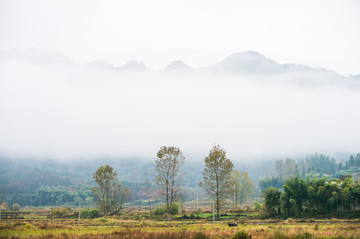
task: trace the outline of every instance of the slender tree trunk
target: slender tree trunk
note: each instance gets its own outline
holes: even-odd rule
[[[220,203],[219,202],[219,198],[217,198],[217,221],[221,220],[220,219],[220,215],[219,211],[220,207],[219,205]]]
[[[169,201],[169,189],[167,184],[166,193],[166,206],[168,217],[167,215],[167,220],[170,221],[171,219],[171,215]]]
[[[151,215],[151,201],[149,197],[149,214],[150,220],[152,218]]]

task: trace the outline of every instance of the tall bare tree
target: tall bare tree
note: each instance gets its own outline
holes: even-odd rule
[[[174,201],[178,198],[180,190],[180,182],[181,182],[185,172],[184,173],[183,168],[184,158],[179,148],[174,147],[170,146],[162,146],[158,152],[157,151],[156,170],[158,174],[155,180],[156,184],[160,186],[160,193],[165,196],[166,202],[166,208],[168,216],[168,220],[171,220],[171,211]]]
[[[231,173],[233,169],[233,164],[231,160],[227,158],[226,153],[219,145],[215,145],[210,151],[208,156],[205,159],[205,169],[202,171],[203,175],[203,181],[199,183],[199,186],[202,187],[211,198],[216,201],[217,220],[221,219],[220,218],[220,209],[225,199],[231,195],[232,189]]]

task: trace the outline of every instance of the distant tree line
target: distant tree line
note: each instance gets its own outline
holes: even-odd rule
[[[220,210],[223,205],[231,200],[235,205],[244,203],[254,191],[254,186],[246,172],[234,170],[231,160],[227,158],[225,150],[217,145],[212,148],[204,161],[205,165],[201,173],[201,167],[189,168],[185,177],[184,159],[179,148],[169,146],[161,148],[157,153],[158,166],[162,165],[171,170],[169,175],[163,174],[163,177],[158,174],[161,167],[155,168],[147,181],[139,181],[139,178],[144,177],[144,169],[154,168],[149,163],[143,168],[138,169],[135,165],[127,162],[119,168],[122,173],[128,165],[136,174],[137,181],[127,176],[128,181],[121,181],[116,177],[117,183],[128,190],[127,202],[133,204],[151,207],[153,202],[170,201],[168,208],[172,208],[172,202],[176,203],[180,200],[184,201],[193,200],[199,195],[206,200],[214,200],[216,210]],[[81,169],[78,164],[66,171],[65,165],[60,169],[52,167],[51,163],[45,164],[42,168],[38,161],[34,168],[26,169],[16,166],[16,163],[9,161],[1,161],[3,166],[0,170],[0,188],[3,200],[11,204],[17,203],[23,206],[46,206],[77,205],[80,200],[83,206],[92,206],[94,202],[99,203],[97,196],[90,190],[94,183],[87,179],[87,174],[91,175],[95,171],[90,171],[87,164],[81,174],[72,174],[75,169]],[[286,180],[297,174],[299,179],[314,178],[337,178],[341,175],[350,175],[356,180],[360,175],[360,154],[351,155],[347,161],[337,163],[335,159],[323,154],[316,153],[303,160],[296,161],[289,158],[275,161],[269,177],[258,180],[259,186],[262,192],[271,186],[282,190]],[[168,182],[168,197],[165,196],[166,187],[161,190],[159,188],[164,182]],[[202,182],[201,186],[204,190],[199,192],[198,181]],[[178,156],[174,154],[176,148],[179,152]],[[117,195],[112,192],[113,197]],[[84,176],[85,171],[89,172]],[[214,185],[217,186],[214,192]],[[161,192],[163,197],[159,196]]]
[[[348,161],[346,161],[346,163],[344,167],[343,168],[341,162],[340,164],[341,168],[339,169],[348,169],[352,167],[360,167],[360,153],[359,153],[355,156],[351,155]]]
[[[359,210],[360,196],[360,184],[356,182],[349,176],[343,177],[343,180],[339,179],[335,180],[329,180],[324,177],[320,178],[305,179],[295,176],[285,180],[285,184],[283,186],[283,191],[273,187],[267,188],[264,195],[265,199],[265,208],[270,216],[283,215],[289,216],[311,215],[324,213],[345,212],[351,212]]]
[[[44,185],[37,188],[34,192],[30,193],[3,193],[2,199],[7,201],[10,204],[16,203],[22,206],[54,206],[67,205],[69,206],[74,205],[78,205],[79,201],[81,201],[82,205],[90,207],[93,203],[93,196],[89,186],[82,185],[77,187],[53,186]]]
[[[344,165],[341,162],[337,163],[335,159],[327,155],[315,153],[315,154],[309,156],[304,160],[295,161],[289,158],[279,160],[275,161],[274,165],[272,169],[270,169],[272,176],[260,179],[258,181],[261,191],[264,192],[266,188],[271,187],[282,188],[285,182],[285,180],[293,176],[297,175],[301,178],[305,179],[307,176],[320,178],[321,177],[331,178],[333,177],[337,178],[341,175],[351,175],[354,177],[360,176],[360,171],[358,170],[360,166],[360,152],[355,156],[351,155]]]

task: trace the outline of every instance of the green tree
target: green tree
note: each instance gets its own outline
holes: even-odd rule
[[[227,158],[226,153],[218,144],[210,150],[209,155],[205,159],[205,169],[202,171],[203,175],[203,181],[199,183],[199,186],[202,187],[211,198],[216,201],[217,220],[221,219],[220,218],[220,208],[222,205],[224,200],[230,196],[232,191],[231,174],[234,166],[231,160]]]
[[[125,202],[130,195],[128,188],[124,186],[117,182],[113,188],[112,190],[111,199],[111,207],[113,214],[114,212],[116,213],[123,209],[123,206]]]
[[[93,179],[94,179],[97,185],[92,188],[93,195],[96,197],[99,206],[105,215],[109,215],[111,213],[117,212],[122,208],[124,201],[129,197],[128,189],[119,183],[117,177],[117,173],[111,166],[107,165],[102,165],[104,166],[99,167],[93,175]]]
[[[271,217],[280,213],[280,208],[281,204],[280,200],[281,196],[282,193],[277,189],[279,188],[270,187],[265,190],[265,208]]]
[[[166,209],[168,216],[168,220],[171,220],[171,209],[175,201],[178,197],[181,189],[180,184],[184,175],[183,166],[184,158],[179,148],[174,147],[170,146],[162,146],[158,152],[157,151],[156,170],[158,174],[155,180],[155,183],[160,186],[160,193],[165,196],[166,204]]]
[[[254,189],[254,185],[250,178],[249,177],[247,172],[245,171],[239,172],[238,170],[234,170],[231,174],[231,178],[233,186],[233,190],[234,200],[236,204],[243,204],[249,197],[249,196],[253,194]]]
[[[284,208],[288,216],[291,216],[300,214],[304,211],[303,210],[304,203],[308,196],[307,186],[304,180],[299,178],[297,175],[296,177],[292,177],[289,179],[287,179],[283,187],[284,191],[283,195],[282,200],[284,203]]]
[[[278,177],[273,177],[269,178],[265,178],[261,179],[258,180],[259,186],[262,192],[263,192],[267,189],[265,188],[271,187],[282,188],[282,187],[284,184],[283,180],[282,182]]]

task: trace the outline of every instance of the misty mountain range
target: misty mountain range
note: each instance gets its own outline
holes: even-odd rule
[[[65,55],[55,52],[32,49],[28,51],[12,50],[0,51],[0,154],[23,157],[67,159],[80,158],[108,157],[121,158],[132,157],[150,160],[161,145],[173,145],[179,147],[190,160],[202,159],[215,142],[227,150],[235,161],[303,156],[314,152],[333,154],[358,152],[360,130],[358,123],[360,113],[357,109],[360,101],[360,75],[346,77],[329,70],[293,64],[279,64],[273,60],[253,51],[233,54],[218,63],[204,67],[195,68],[176,60],[160,71],[150,71],[143,62],[130,61],[122,66],[115,66],[104,60],[97,60],[84,64],[78,64]]]
[[[289,64],[279,64],[275,61],[262,55],[262,54],[252,51],[237,53],[232,54],[223,60],[215,64],[206,67],[194,68],[181,61],[174,61],[162,70],[159,72],[164,72],[168,73],[175,72],[183,72],[192,73],[199,72],[216,74],[235,75],[248,74],[255,75],[259,74],[262,75],[301,74],[314,75],[319,74],[324,75],[330,78],[344,78],[360,80],[360,75],[346,77],[342,76],[335,72],[322,68],[313,68],[305,65]],[[102,70],[125,71],[148,72],[154,72],[146,67],[145,63],[131,60],[120,66],[115,66],[107,61],[98,59],[83,65],[78,64],[68,57],[58,52],[39,50],[33,48],[27,51],[16,50],[16,49],[0,51],[0,62],[4,62],[15,61],[30,64],[52,66],[82,67]]]

